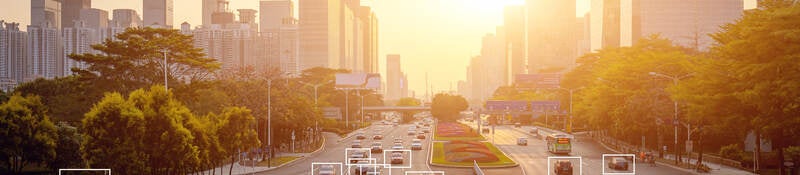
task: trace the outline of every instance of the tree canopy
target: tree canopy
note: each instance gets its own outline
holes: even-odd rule
[[[431,107],[431,113],[433,117],[438,119],[442,121],[456,121],[460,116],[460,112],[465,110],[469,107],[467,102],[465,98],[459,95],[455,95],[443,93],[435,95],[432,102]]]
[[[43,162],[54,158],[56,153],[57,133],[55,125],[51,122],[46,114],[46,108],[38,97],[34,96],[28,96],[24,97],[18,94],[11,96],[8,100],[0,105],[0,125],[3,129],[0,132],[0,162],[14,174],[20,173],[23,168],[33,163]]]

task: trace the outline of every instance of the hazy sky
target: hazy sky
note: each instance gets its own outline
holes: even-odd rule
[[[379,21],[379,50],[380,70],[385,76],[385,54],[400,54],[402,67],[409,77],[409,89],[416,92],[417,97],[425,95],[425,73],[428,72],[429,78],[436,91],[449,90],[452,82],[452,89],[457,91],[457,81],[466,79],[466,67],[471,57],[479,55],[482,36],[488,33],[494,33],[496,26],[503,23],[503,6],[513,4],[523,4],[525,0],[361,0],[367,4],[372,4]],[[19,22],[23,26],[30,24],[30,0],[0,0],[5,7],[0,8],[0,19],[9,22]],[[201,24],[201,0],[174,0],[175,11],[174,16],[174,24],[178,28],[180,23],[185,21],[195,26]],[[92,0],[92,7],[107,10],[127,8],[137,10],[141,16],[142,0]],[[258,9],[258,0],[230,0],[230,9]],[[577,0],[576,16],[581,16],[589,10],[589,0]],[[755,0],[744,0],[746,9],[755,7]]]

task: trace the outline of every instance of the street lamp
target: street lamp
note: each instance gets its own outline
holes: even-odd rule
[[[323,83],[317,84],[311,84],[300,81],[300,83],[310,86],[313,86],[314,88],[314,95],[315,105],[318,105],[318,88],[323,85],[328,84],[333,82],[333,80],[329,80],[329,81]]]
[[[268,128],[267,130],[268,134],[267,133],[268,140],[268,144],[267,149],[268,147],[268,169],[271,165],[272,150],[271,143],[271,85],[272,79],[268,79],[267,81],[268,85]]]
[[[584,87],[573,88],[567,89],[568,88],[557,87],[560,89],[565,90],[569,92],[570,101],[569,108],[569,124],[568,126],[566,121],[564,122],[565,128],[569,134],[570,132],[571,134],[573,123],[573,92],[577,90],[583,89]]]
[[[677,133],[679,123],[678,118],[678,104],[677,100],[673,100],[674,104],[674,116],[673,120],[674,130],[674,149],[673,147],[675,154],[675,163],[678,164],[679,159],[678,155],[677,142]],[[659,77],[670,79],[673,81],[673,85],[677,87],[679,80],[687,77],[692,76],[692,74],[688,74],[681,76],[672,76],[659,73],[655,72],[649,72],[649,75]],[[691,138],[686,138],[689,139]]]
[[[164,58],[164,82],[165,90],[169,91],[168,90],[168,77],[167,54],[167,50],[166,48],[162,50]]]

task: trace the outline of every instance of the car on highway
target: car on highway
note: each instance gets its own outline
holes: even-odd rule
[[[619,170],[628,170],[628,160],[622,157],[613,157],[608,163],[608,167],[612,169]]]
[[[529,130],[530,135],[531,134],[538,135],[538,128],[535,128],[535,127]]]
[[[483,133],[490,133],[490,129],[487,127],[483,127],[482,130]]]
[[[415,139],[413,140],[412,141],[411,146],[411,150],[422,150],[422,144],[420,139]]]
[[[517,145],[523,146],[527,146],[528,144],[527,138],[521,137],[517,139]]]
[[[361,144],[361,140],[354,140],[351,145],[352,148],[362,148]]]
[[[383,150],[381,142],[373,142],[371,146],[371,149],[370,149],[372,153],[381,153]]]
[[[373,136],[373,140],[380,140],[384,137],[380,134],[377,134]]]
[[[336,175],[335,170],[333,165],[321,165],[321,166],[318,170],[318,175]]]
[[[356,139],[363,140],[361,139],[366,139],[365,135],[363,134],[365,133],[360,132],[356,134]]]
[[[573,167],[572,163],[568,160],[556,160],[554,163],[554,173],[557,175],[572,175],[573,173]]]
[[[391,148],[391,149],[396,150],[400,150],[404,149],[404,148],[401,143],[395,143]]]
[[[394,152],[396,153],[392,153],[391,158],[391,164],[402,164],[403,162],[403,154],[398,152]]]
[[[411,136],[416,135],[416,131],[412,130],[409,130],[408,132],[408,136],[409,135]]]
[[[380,170],[378,166],[372,165],[357,165],[354,171],[354,174],[359,175],[379,175],[381,170]]]
[[[520,122],[516,122],[515,124],[515,128],[520,128],[521,127],[521,123]]]
[[[422,130],[423,133],[430,133],[431,132],[430,127],[424,127]]]
[[[416,138],[419,139],[425,139],[426,137],[423,133],[419,133],[421,134],[418,134]]]
[[[403,138],[401,137],[396,137],[393,139],[393,143],[397,144],[398,143],[403,143]]]
[[[350,154],[349,158],[351,158],[350,163],[356,163],[360,161],[358,160],[355,159],[361,159],[366,158],[368,157],[368,153],[365,151],[359,150],[355,150]]]

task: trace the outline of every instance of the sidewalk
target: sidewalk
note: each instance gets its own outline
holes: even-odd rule
[[[309,153],[287,153],[279,152],[281,153],[276,153],[276,157],[284,157],[289,156],[298,157],[297,159],[287,162],[279,166],[272,167],[260,166],[253,166],[249,164],[245,165],[241,165],[238,161],[233,163],[233,167],[231,171],[231,164],[226,164],[220,167],[215,168],[214,170],[216,173],[223,172],[222,174],[227,174],[230,170],[232,175],[238,175],[253,174],[267,171],[279,168],[285,166],[314,155],[320,152],[325,149],[325,145],[327,140],[332,138],[337,139],[338,135],[331,133],[323,132],[323,139],[321,147],[313,152]],[[202,173],[209,173],[213,170],[207,170]],[[266,161],[261,159],[256,159],[259,161]],[[243,160],[249,163],[249,160]]]

